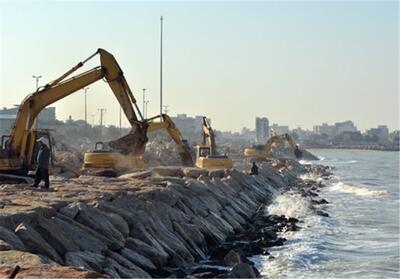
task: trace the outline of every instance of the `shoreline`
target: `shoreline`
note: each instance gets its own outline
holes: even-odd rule
[[[296,220],[280,216],[264,216],[264,208],[276,193],[296,188],[304,194],[314,198],[318,187],[317,182],[300,180],[298,176],[313,171],[325,176],[327,168],[320,166],[305,166],[291,160],[275,160],[261,165],[259,176],[250,176],[236,170],[218,171],[207,171],[188,168],[161,167],[125,175],[119,178],[82,177],[78,179],[55,181],[53,192],[39,192],[20,185],[17,192],[14,185],[1,185],[2,214],[0,218],[0,238],[5,243],[0,243],[0,274],[10,274],[17,265],[22,269],[18,271],[19,276],[60,277],[70,273],[72,277],[104,276],[119,277],[183,277],[190,276],[200,278],[218,277],[222,278],[245,277],[256,277],[260,274],[246,257],[268,252],[268,247],[283,244],[285,240],[278,237],[277,232],[284,230],[297,230]]]
[[[347,147],[336,146],[334,147],[308,147],[305,149],[310,150],[316,150],[321,149],[321,150],[325,149],[330,150],[336,150],[334,149],[341,150],[362,150],[373,151],[392,152],[399,152],[400,150],[400,149],[386,149],[374,148],[370,148],[364,147],[366,148],[360,147],[349,146]]]

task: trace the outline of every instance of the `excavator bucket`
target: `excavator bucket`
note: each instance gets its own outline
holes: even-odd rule
[[[194,165],[193,158],[192,160],[191,150],[186,140],[185,142],[184,140],[182,148],[183,150],[179,153],[183,166],[189,167],[193,167]]]
[[[128,134],[113,141],[108,142],[108,144],[112,149],[117,151],[122,154],[126,155],[130,154],[134,156],[138,156],[142,155],[145,151],[145,147],[148,140],[147,133],[147,126],[132,130]]]

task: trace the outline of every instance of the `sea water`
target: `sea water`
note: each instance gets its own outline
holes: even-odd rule
[[[319,156],[321,160],[314,163],[332,167],[334,175],[330,180],[325,180],[315,177],[311,177],[320,180],[326,185],[319,194],[321,198],[326,199],[330,204],[317,206],[328,213],[330,217],[324,217],[316,214],[311,208],[310,199],[293,192],[289,192],[277,195],[273,202],[267,209],[268,213],[299,218],[301,230],[281,234],[288,240],[283,246],[270,248],[271,256],[256,256],[251,258],[263,276],[270,278],[399,278],[399,209],[400,205],[399,192],[399,152],[391,152],[351,150],[311,150],[315,155]],[[304,161],[303,164],[313,163]]]

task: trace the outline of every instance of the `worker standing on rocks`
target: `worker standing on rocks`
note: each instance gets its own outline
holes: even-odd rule
[[[258,167],[254,161],[251,169],[250,175],[258,175]]]
[[[40,143],[40,148],[37,155],[37,166],[34,184],[31,186],[37,188],[42,179],[45,183],[44,189],[48,190],[50,185],[49,180],[49,175],[48,168],[49,166],[50,152],[49,148],[46,143],[46,140],[43,136],[36,141]]]

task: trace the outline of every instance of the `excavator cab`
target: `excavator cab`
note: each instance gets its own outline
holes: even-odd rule
[[[198,167],[204,169],[229,169],[233,167],[233,161],[225,155],[213,155],[210,146],[199,145],[197,146],[196,147],[196,167]]]
[[[84,161],[83,168],[86,169],[91,168],[98,169],[102,169],[123,170],[135,168],[145,168],[146,166],[141,156],[134,156],[133,154],[129,154],[125,155],[118,152],[113,151],[107,143],[101,142],[96,142],[94,150],[84,153]]]
[[[53,164],[54,160],[53,155],[53,148],[52,141],[50,135],[50,131],[46,129],[41,129],[39,130],[34,130],[30,131],[27,140],[25,152],[26,152],[25,160],[21,160],[20,158],[13,156],[13,153],[10,147],[10,142],[11,136],[5,135],[1,136],[0,163],[0,169],[9,173],[21,175],[28,175],[30,171],[36,170],[37,161],[36,160],[38,151],[40,147],[37,140],[42,137],[46,139],[50,152],[50,169]]]

